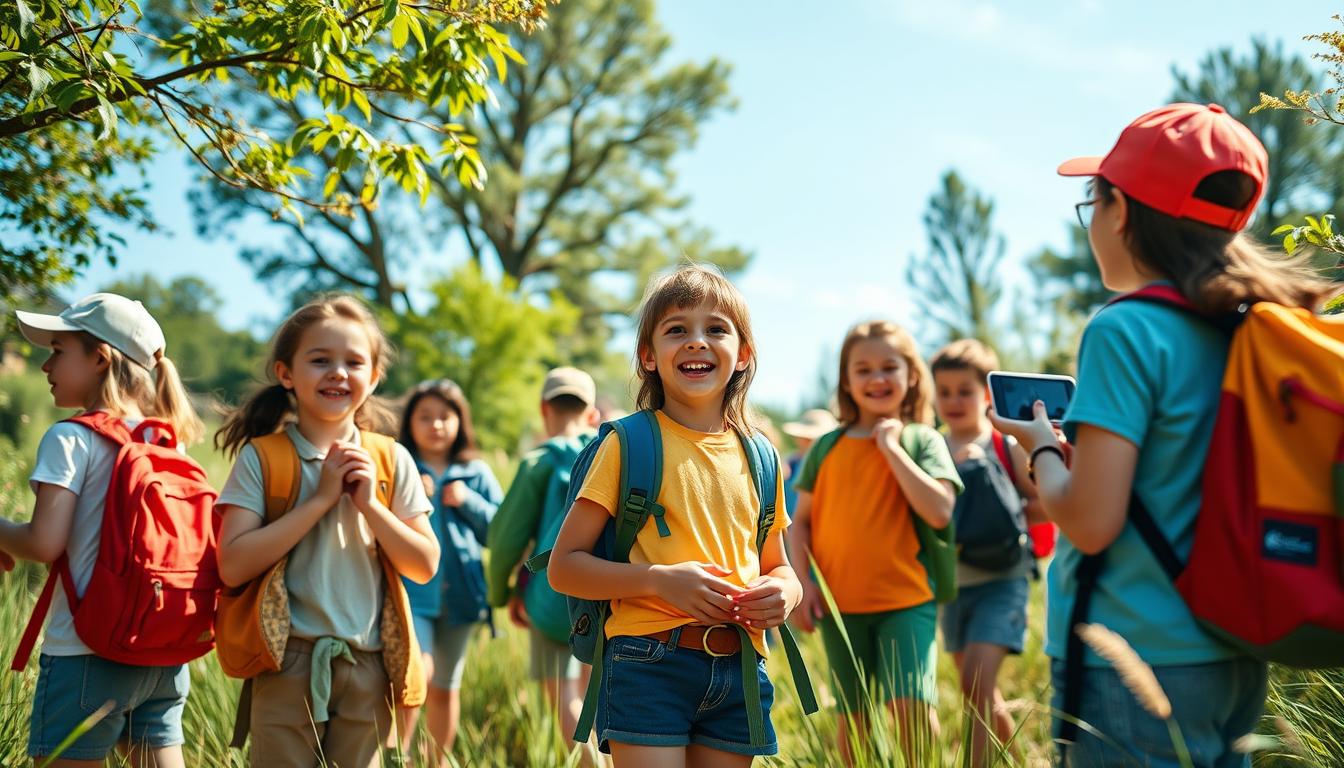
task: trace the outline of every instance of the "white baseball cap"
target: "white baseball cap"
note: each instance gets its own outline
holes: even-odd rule
[[[140,302],[113,293],[95,293],[73,304],[58,315],[49,315],[15,310],[22,334],[32,343],[50,349],[54,333],[83,331],[109,344],[145,368],[152,370],[157,366],[156,356],[165,348],[165,338],[159,325]]]

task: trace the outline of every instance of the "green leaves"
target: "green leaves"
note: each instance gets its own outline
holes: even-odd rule
[[[37,17],[25,0],[15,0],[16,4],[19,26],[18,34],[20,38],[28,38]]]

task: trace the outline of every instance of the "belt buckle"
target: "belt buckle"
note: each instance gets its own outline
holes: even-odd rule
[[[709,645],[709,641],[712,631],[720,629],[731,631],[730,626],[723,624],[707,626],[702,636],[702,650],[711,657],[726,657],[732,655],[728,653],[718,653],[712,650]]]

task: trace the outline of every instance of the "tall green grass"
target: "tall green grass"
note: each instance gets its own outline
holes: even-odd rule
[[[576,757],[552,721],[539,687],[527,678],[527,637],[498,616],[499,636],[492,640],[484,630],[475,638],[464,678],[462,723],[454,757],[461,766],[553,766],[577,764]],[[1275,670],[1255,761],[1256,766],[1344,765],[1344,673]],[[1000,686],[1020,727],[1009,749],[998,755],[997,766],[1045,766],[1050,760],[1049,664],[1041,646],[1044,621],[1042,584],[1032,583],[1028,643],[1022,656],[1009,658],[1000,675]],[[767,661],[778,691],[772,716],[780,740],[780,755],[758,762],[769,766],[837,766],[835,702],[819,637],[802,636],[803,651],[824,711],[809,718],[801,714],[782,652]],[[39,438],[50,422],[65,415],[52,409],[44,387],[31,376],[0,378],[0,483],[0,517],[27,519],[33,501],[25,479]],[[191,664],[192,691],[184,717],[186,764],[206,768],[232,768],[247,764],[245,752],[229,749],[238,684],[224,676],[210,655]],[[34,661],[21,673],[0,672],[0,766],[27,765],[26,740],[37,666]],[[939,659],[937,709],[942,735],[930,746],[927,765],[960,766],[965,760],[969,723],[961,705],[960,687],[949,656]],[[0,662],[8,666],[46,569],[26,562],[0,578]],[[873,717],[865,740],[855,740],[855,763],[861,766],[894,765],[902,753],[889,718]],[[203,445],[190,451],[205,466],[213,482],[221,486],[228,472],[228,460]],[[14,414],[19,406],[34,409],[27,419]],[[413,759],[412,768],[425,764]]]

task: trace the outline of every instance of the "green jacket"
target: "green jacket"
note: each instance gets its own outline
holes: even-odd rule
[[[546,497],[553,469],[547,448],[544,444],[524,456],[509,489],[490,523],[487,533],[487,544],[490,554],[486,567],[487,602],[493,607],[505,607],[514,593],[516,587],[510,583],[519,563],[524,559],[541,533],[540,529],[547,502]],[[572,438],[552,438],[548,443],[558,440],[572,441],[580,448],[593,438],[591,432]]]

